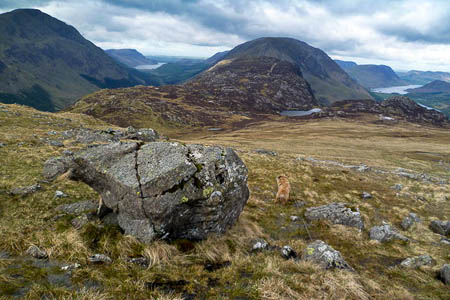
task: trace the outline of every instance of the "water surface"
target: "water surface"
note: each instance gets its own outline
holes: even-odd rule
[[[409,93],[405,90],[410,89],[412,89],[421,87],[424,85],[408,85],[404,86],[396,86],[381,88],[375,88],[371,89],[372,92],[381,93],[391,94],[395,93],[403,95]]]
[[[136,69],[141,70],[149,70],[156,69],[160,67],[165,64],[167,63],[157,63],[159,64],[149,65],[139,65],[135,67]]]
[[[281,114],[279,115],[292,117],[297,116],[306,116],[310,115],[314,113],[321,112],[322,110],[318,108],[315,108],[310,110],[304,111],[283,111],[279,113]]]

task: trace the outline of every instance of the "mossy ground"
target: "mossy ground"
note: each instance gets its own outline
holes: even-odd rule
[[[186,136],[182,141],[188,143],[220,144],[233,147],[248,166],[251,196],[237,224],[223,236],[213,236],[202,242],[179,241],[170,243],[158,241],[146,246],[130,236],[124,236],[118,228],[93,221],[78,231],[70,225],[71,216],[56,217],[55,207],[61,204],[99,198],[97,194],[86,185],[62,177],[52,182],[43,182],[41,172],[46,159],[58,155],[65,149],[77,150],[80,146],[65,140],[65,148],[50,147],[44,139],[56,139],[48,131],[60,131],[80,126],[106,128],[112,126],[83,115],[43,113],[16,105],[4,105],[0,112],[0,142],[8,144],[0,149],[0,251],[9,252],[10,258],[0,258],[0,299],[8,299],[22,292],[25,299],[182,299],[183,294],[195,294],[200,299],[449,299],[450,289],[435,277],[441,265],[450,261],[450,247],[439,243],[440,236],[430,231],[427,224],[434,219],[447,219],[450,214],[450,185],[412,180],[392,174],[358,171],[330,165],[315,164],[297,157],[313,157],[318,159],[339,161],[348,164],[365,164],[376,169],[391,170],[400,167],[450,180],[450,131],[404,123],[393,126],[375,125],[365,121],[335,120],[280,122],[268,122],[231,132]],[[263,237],[273,245],[281,246],[288,245],[300,253],[312,239],[322,239],[340,252],[356,272],[321,270],[314,264],[284,259],[275,251],[250,252],[251,239]],[[307,231],[302,219],[305,208],[333,202],[345,202],[360,209],[366,228],[363,232],[348,227],[322,222],[310,224]],[[18,261],[24,259],[26,249],[32,244],[45,248],[52,261],[81,264],[81,268],[72,271],[70,287],[47,280],[49,274],[60,273],[59,269],[40,269]],[[423,220],[404,234],[412,239],[410,243],[396,241],[384,244],[369,240],[367,229],[385,220],[397,227],[407,212],[416,212]],[[275,176],[287,173],[292,187],[290,203],[285,206],[275,205],[276,184]],[[404,269],[395,265],[402,259],[426,253],[436,259],[436,265],[413,270]],[[25,196],[12,196],[5,193],[14,187],[31,185],[38,182],[43,186],[38,192]],[[114,260],[109,265],[90,265],[86,258],[95,253],[105,253]],[[151,266],[145,268],[126,262],[127,257],[148,257]],[[253,150],[262,148],[278,152],[277,156],[257,154]],[[63,190],[69,197],[54,198],[55,190]],[[363,200],[360,196],[363,191],[371,193],[374,198]],[[398,183],[404,185],[401,191],[392,190],[391,186]],[[209,271],[206,264],[224,266]],[[301,217],[296,221],[290,220],[293,215]]]

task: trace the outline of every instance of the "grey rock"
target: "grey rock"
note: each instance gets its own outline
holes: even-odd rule
[[[440,241],[440,243],[446,245],[450,245],[450,239],[446,238],[442,238]]]
[[[103,263],[107,264],[112,263],[112,259],[108,256],[103,254],[95,254],[87,258],[90,263],[97,264],[103,264]]]
[[[101,220],[103,224],[108,225],[119,226],[118,218],[116,213],[112,212],[107,214],[101,219]]]
[[[98,205],[99,204],[94,201],[90,200],[85,200],[87,201],[82,201],[74,203],[65,204],[59,205],[55,210],[60,211],[66,213],[66,214],[79,215],[85,212],[91,212],[96,210]]]
[[[42,187],[38,184],[35,184],[30,186],[24,187],[19,187],[12,189],[9,193],[12,195],[25,195],[37,192]]]
[[[72,156],[74,153],[72,151],[68,150],[64,150],[62,153],[63,155],[68,156]]]
[[[404,241],[409,241],[409,239],[399,233],[393,228],[388,224],[383,222],[384,223],[380,226],[375,226],[371,228],[369,233],[370,239],[375,240],[382,242],[390,241],[394,239],[398,239]]]
[[[256,153],[266,155],[272,156],[276,156],[278,155],[277,152],[272,151],[264,149],[257,149],[253,151]]]
[[[446,236],[450,234],[450,221],[445,221],[435,220],[430,223],[430,228],[433,232]]]
[[[449,285],[450,285],[450,264],[444,264],[440,271],[440,277],[444,284]]]
[[[404,217],[402,221],[401,225],[404,230],[408,230],[411,226],[418,222],[421,222],[421,219],[414,213],[409,213],[408,216]]]
[[[363,192],[361,195],[362,198],[364,199],[368,199],[372,198],[372,195],[371,194],[367,192]]]
[[[64,147],[64,145],[61,141],[55,140],[49,140],[48,143],[50,146],[59,147]]]
[[[297,252],[293,250],[291,246],[285,245],[287,246],[283,246],[283,248],[281,250],[281,254],[283,258],[288,259],[292,259],[290,258],[296,259],[298,256]]]
[[[303,201],[297,201],[292,205],[296,208],[301,208],[305,206],[307,204]]]
[[[44,178],[49,180],[53,180],[54,179],[58,176],[63,174],[69,170],[70,168],[74,166],[73,158],[65,156],[67,157],[60,157],[52,158],[46,161],[44,165],[43,174]]]
[[[131,130],[130,132],[130,128],[128,128],[124,138],[129,139],[135,140],[139,140],[145,142],[152,142],[157,141],[160,137],[158,133],[154,130],[149,128],[142,128],[136,131],[137,130]]]
[[[55,198],[60,198],[67,197],[67,195],[63,192],[58,190],[56,191],[55,192]]]
[[[47,133],[49,135],[55,135],[59,134],[55,131],[52,130]]]
[[[7,146],[7,144],[0,142],[0,148]]]
[[[339,251],[335,250],[324,242],[320,240],[317,240],[307,245],[302,254],[302,260],[311,261],[318,264],[325,269],[329,269],[334,268],[341,269],[354,270],[342,257]]]
[[[357,228],[363,230],[364,226],[359,210],[355,211],[348,207],[343,203],[332,203],[330,204],[317,207],[307,208],[305,213],[305,217],[310,221],[319,220],[328,220],[334,224],[339,224]]]
[[[82,266],[78,263],[73,263],[75,264],[70,264],[62,266],[61,269],[63,271],[71,271],[79,268]]]
[[[247,168],[232,149],[219,147],[207,147],[200,145],[183,145],[178,143],[156,142],[145,144],[119,142],[110,144],[90,147],[73,155],[73,166],[70,173],[71,178],[85,182],[100,194],[104,205],[116,212],[119,225],[127,234],[135,236],[145,243],[157,238],[200,240],[206,238],[209,233],[223,233],[235,223],[248,199],[249,193],[247,185]]]
[[[48,253],[47,255],[46,251],[45,251],[34,245],[32,245],[26,250],[26,254],[38,259],[44,259],[48,258]]]
[[[391,188],[395,190],[400,191],[403,189],[403,185],[401,184],[395,184],[395,185],[391,187]]]
[[[149,261],[144,257],[139,257],[135,258],[128,258],[127,261],[128,262],[138,265],[142,267],[147,268],[149,265]]]
[[[424,254],[426,255],[415,256],[417,257],[411,257],[404,260],[400,263],[400,266],[407,268],[417,268],[423,266],[431,266],[435,264],[435,262],[432,258],[431,256]]]
[[[270,247],[268,243],[263,239],[257,239],[252,242],[252,244],[251,251],[254,252],[264,250],[268,250]]]
[[[74,228],[78,230],[82,228],[82,227],[88,223],[89,223],[90,219],[87,214],[83,214],[71,220],[71,223]]]
[[[295,222],[299,220],[300,218],[297,216],[290,216],[291,221]]]
[[[367,166],[363,164],[357,167],[359,168],[355,169],[359,172],[365,172],[370,171],[370,167]]]

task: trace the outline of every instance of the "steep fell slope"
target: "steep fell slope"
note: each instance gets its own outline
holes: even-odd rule
[[[157,64],[158,62],[154,60],[147,58],[142,54],[136,50],[134,49],[109,49],[104,51],[111,57],[117,61],[130,67],[135,67],[141,65],[148,65]]]
[[[82,96],[104,87],[122,87],[151,82],[150,76],[148,76],[119,65],[101,49],[82,37],[76,29],[38,10],[32,9],[20,9],[0,15],[0,101],[6,103],[18,103],[32,106],[38,109],[52,111],[66,107]]]

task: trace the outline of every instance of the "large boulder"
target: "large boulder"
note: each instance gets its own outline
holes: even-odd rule
[[[70,175],[72,179],[83,181],[89,185],[101,195],[104,205],[116,212],[119,225],[126,233],[135,236],[145,243],[157,238],[200,240],[206,238],[209,233],[223,233],[236,221],[248,199],[249,195],[247,184],[247,168],[234,151],[230,148],[210,147],[199,145],[184,145],[179,143],[157,142],[142,144],[131,142],[120,142],[91,147],[74,154]]]
[[[450,221],[445,221],[435,220],[430,223],[430,229],[434,232],[445,236],[450,235]]]
[[[440,271],[440,277],[443,282],[447,285],[450,285],[450,264],[445,264]]]
[[[305,217],[310,221],[319,220],[328,220],[334,224],[340,224],[352,227],[355,227],[359,229],[363,229],[364,225],[359,210],[354,211],[343,203],[333,203],[317,207],[308,208],[305,213]]]

